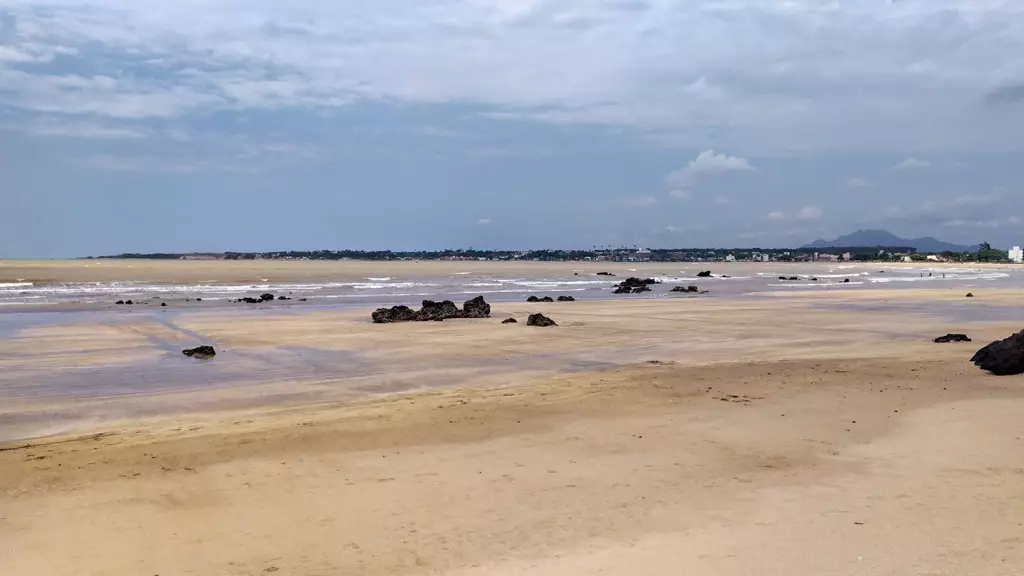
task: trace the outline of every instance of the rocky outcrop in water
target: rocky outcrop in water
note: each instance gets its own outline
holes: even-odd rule
[[[698,286],[694,285],[690,285],[685,287],[681,286],[677,286],[671,289],[670,292],[695,293],[699,292]]]
[[[702,271],[697,274],[697,277],[711,277],[712,275],[711,271],[709,270],[707,271]]]
[[[597,272],[596,275],[601,276],[608,276],[613,277],[616,275],[614,274],[609,272],[605,272],[601,271],[603,272]]]
[[[374,311],[371,316],[374,323],[389,323],[413,321],[441,321],[449,319],[466,318],[490,318],[490,306],[482,296],[478,296],[466,302],[461,310],[450,300],[439,302],[424,299],[420,310],[413,310],[407,306],[401,305],[388,308],[380,308]]]
[[[531,295],[527,299],[527,303],[547,303],[554,302],[553,298],[549,296],[539,297]]]
[[[270,293],[264,293],[258,298],[262,301],[272,301],[275,299],[275,295],[274,295]]]
[[[1014,375],[1024,373],[1024,330],[1004,339],[990,343],[976,352],[971,359],[971,362],[980,368],[996,375]]]
[[[202,345],[195,348],[186,349],[181,352],[186,356],[198,359],[209,359],[216,356],[216,351],[212,346],[206,345]]]
[[[614,294],[621,294],[638,293],[650,290],[649,286],[659,282],[651,278],[642,279],[635,277],[630,277],[616,285],[613,291]]]
[[[958,333],[951,333],[943,336],[937,337],[933,339],[933,342],[938,343],[967,342],[971,342],[971,339],[967,335]]]
[[[575,298],[572,296],[562,295],[564,296],[558,296],[557,301],[560,302],[574,302]]]
[[[527,322],[527,325],[530,326],[545,327],[556,326],[558,325],[551,319],[539,313],[529,315]]]

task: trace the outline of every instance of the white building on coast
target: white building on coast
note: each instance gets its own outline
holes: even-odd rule
[[[1019,246],[1015,246],[1010,250],[1008,252],[1008,259],[1015,263],[1024,263],[1024,250]]]

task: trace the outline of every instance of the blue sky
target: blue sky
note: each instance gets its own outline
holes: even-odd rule
[[[52,257],[139,251],[371,248],[662,246],[790,246],[867,227],[970,244],[986,240],[998,245],[1024,242],[1022,137],[1024,122],[1024,2],[1004,0],[471,0],[458,1],[184,0],[157,3],[126,0],[0,0],[0,257]]]

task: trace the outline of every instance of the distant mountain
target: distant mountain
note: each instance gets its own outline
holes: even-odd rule
[[[804,248],[862,247],[908,247],[913,248],[920,252],[941,252],[945,251],[960,252],[975,252],[979,247],[957,245],[941,241],[931,237],[908,239],[901,238],[887,231],[881,230],[859,230],[850,234],[841,236],[831,241],[819,239],[807,244]]]

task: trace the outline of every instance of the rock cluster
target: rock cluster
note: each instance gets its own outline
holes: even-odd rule
[[[690,285],[685,287],[681,286],[677,286],[671,289],[670,292],[697,293],[699,292],[698,286],[694,285]]]
[[[532,303],[547,303],[554,302],[554,299],[549,296],[539,297],[531,295],[527,298],[527,302]]]
[[[465,302],[461,310],[452,301],[448,300],[437,302],[430,300],[423,300],[421,309],[415,310],[403,305],[396,306],[389,308],[380,308],[372,313],[372,319],[374,323],[388,323],[412,321],[442,321],[447,319],[466,318],[490,318],[490,305],[484,301],[483,296],[478,296]]]
[[[574,302],[575,298],[572,296],[563,295],[563,296],[558,296],[557,301],[562,302]]]
[[[651,290],[649,286],[658,283],[657,281],[651,278],[642,279],[634,277],[630,277],[616,285],[613,291],[614,294],[620,294],[639,293]]]
[[[970,361],[980,368],[996,375],[1014,375],[1024,373],[1024,330],[1004,339],[990,343],[976,352]]]

